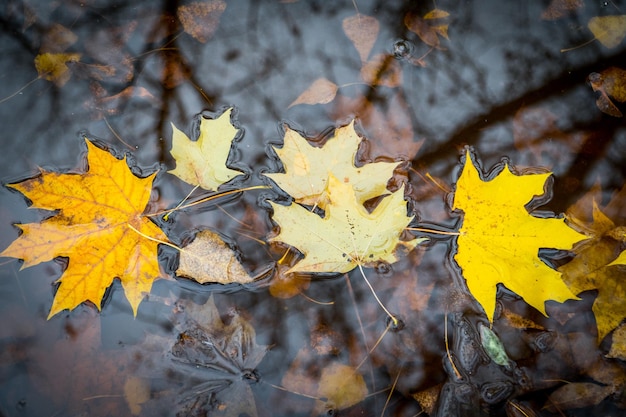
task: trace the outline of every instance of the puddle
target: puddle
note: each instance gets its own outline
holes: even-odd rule
[[[540,209],[562,214],[595,186],[606,215],[618,226],[626,225],[625,203],[611,199],[623,187],[626,134],[623,119],[600,112],[587,76],[623,64],[624,40],[609,48],[596,41],[586,25],[592,17],[626,14],[624,3],[590,1],[554,20],[541,19],[548,2],[437,2],[436,8],[450,14],[423,19],[434,6],[400,2],[228,1],[222,13],[185,32],[181,5],[103,0],[60,2],[10,0],[0,10],[0,125],[0,180],[7,185],[38,175],[40,169],[76,173],[86,169],[84,136],[128,160],[143,177],[158,170],[148,211],[175,207],[193,188],[167,173],[176,163],[170,154],[172,123],[190,135],[196,114],[216,115],[233,105],[238,126],[244,130],[231,163],[248,171],[245,186],[266,184],[263,174],[281,169],[270,147],[282,144],[285,125],[319,144],[356,117],[356,130],[369,141],[357,156],[363,161],[405,161],[392,187],[404,178],[411,209],[423,227],[452,232],[461,225],[460,215],[450,213],[450,197],[466,147],[470,145],[485,174],[504,159],[521,172],[538,167],[554,172],[553,199]],[[2,257],[0,269],[0,416],[153,416],[252,415],[249,400],[259,416],[403,416],[432,415],[557,416],[617,415],[623,412],[624,366],[620,360],[605,361],[611,337],[598,347],[595,342],[594,292],[583,293],[581,301],[549,302],[549,319],[504,288],[499,289],[494,331],[508,354],[507,367],[495,364],[482,346],[479,328],[487,320],[450,257],[453,238],[431,234],[432,240],[392,263],[364,270],[382,304],[404,324],[394,332],[387,328],[388,318],[357,268],[345,276],[299,277],[302,295],[273,297],[267,276],[251,287],[200,285],[186,279],[157,280],[135,318],[118,279],[105,294],[101,314],[89,303],[47,319],[59,279],[67,265],[65,257],[20,270],[20,261]],[[243,266],[254,274],[269,270],[282,254],[265,242],[274,229],[266,199],[286,200],[287,195],[263,188],[188,209],[158,223],[176,245],[190,241],[199,229],[214,229],[239,249]],[[208,345],[241,346],[224,342],[224,335],[203,336],[177,325],[176,314],[205,305],[212,294],[225,328],[238,320],[253,329],[257,347],[268,347],[260,361],[242,374],[230,373],[224,383],[238,386],[236,391],[201,384],[204,374],[199,370],[195,386],[172,364],[190,349],[206,353]],[[592,361],[621,388],[599,404],[549,405],[549,395],[559,388],[556,379],[585,384],[603,377],[590,372]],[[35,223],[51,213],[29,209],[23,195],[2,186],[0,192],[0,250],[5,248],[19,235],[14,223]],[[345,36],[344,19],[356,16],[355,4],[362,16],[374,16],[379,29],[368,52]],[[38,76],[34,58],[45,54],[80,53],[68,62],[65,76]],[[329,92],[315,104],[292,104],[309,86],[324,77]],[[356,391],[362,384],[367,393],[337,396],[330,369],[338,370]],[[172,276],[178,260],[175,249],[160,248],[161,266]],[[417,16],[425,36],[434,48],[405,26],[405,16]],[[530,320],[517,327],[505,324],[514,318]],[[441,391],[439,414],[430,408]],[[216,0],[207,7],[222,8]]]

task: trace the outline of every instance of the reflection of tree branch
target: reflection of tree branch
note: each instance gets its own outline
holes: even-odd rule
[[[476,145],[485,128],[507,121],[521,106],[530,106],[556,96],[562,96],[564,91],[569,91],[581,85],[589,73],[596,71],[600,67],[617,66],[621,61],[621,55],[617,53],[599,62],[593,62],[575,69],[566,69],[550,79],[545,81],[541,86],[507,102],[490,108],[486,111],[473,117],[451,134],[447,141],[422,149],[420,154],[411,162],[415,170],[420,166],[430,166],[436,163],[444,163],[450,170],[453,165],[457,163],[457,158],[450,160],[450,149],[458,148],[464,145]],[[616,119],[608,123],[604,120],[596,126],[577,126],[581,129],[589,130],[594,129],[599,129],[603,131],[602,137],[594,139],[594,143],[586,143],[569,170],[565,175],[572,178],[583,179],[593,167],[593,163],[602,156],[602,152],[610,143],[610,138],[623,121]],[[583,184],[580,180],[576,190],[569,189],[567,194],[582,190]],[[584,151],[593,147],[593,153]],[[560,196],[567,200],[565,195]]]

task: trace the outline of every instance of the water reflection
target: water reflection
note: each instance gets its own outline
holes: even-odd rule
[[[406,192],[417,201],[411,209],[423,221],[453,230],[460,220],[449,212],[445,195],[453,187],[463,146],[472,145],[487,169],[507,156],[514,165],[547,167],[557,175],[550,209],[561,213],[596,183],[600,185],[604,201],[624,186],[626,135],[622,120],[603,115],[595,106],[596,97],[585,81],[588,75],[619,63],[625,43],[609,49],[597,42],[565,53],[559,51],[590,40],[586,25],[590,17],[624,13],[617,2],[584,2],[584,7],[554,21],[541,20],[545,2],[437,2],[437,8],[450,12],[449,37],[433,50],[402,23],[408,11],[423,17],[431,5],[370,0],[355,2],[361,15],[375,16],[381,28],[367,60],[380,59],[369,83],[364,82],[362,56],[345,34],[341,21],[356,14],[354,2],[284,1],[229,1],[205,43],[182,30],[177,2],[95,0],[62,2],[9,0],[0,10],[0,99],[21,92],[0,104],[1,137],[0,178],[5,184],[36,175],[40,167],[57,171],[76,170],[84,165],[83,133],[106,144],[120,156],[129,151],[144,174],[159,170],[150,210],[176,205],[192,188],[164,172],[173,168],[170,122],[184,128],[201,111],[215,112],[234,104],[244,136],[238,144],[238,163],[251,167],[250,184],[262,184],[259,173],[276,170],[278,164],[266,155],[270,143],[281,143],[284,122],[312,138],[323,139],[332,128],[358,117],[358,128],[370,141],[362,160],[405,160],[409,181]],[[90,304],[46,321],[56,282],[66,264],[62,260],[19,271],[19,263],[4,257],[0,269],[0,347],[0,414],[9,416],[90,415],[175,415],[178,410],[132,409],[123,388],[131,376],[148,380],[152,400],[172,393],[160,355],[143,347],[147,336],[158,337],[171,347],[179,333],[168,321],[175,299],[184,298],[202,304],[213,291],[219,308],[237,307],[256,329],[257,344],[273,346],[258,367],[261,382],[253,387],[259,415],[309,415],[315,403],[283,383],[300,351],[309,350],[304,378],[316,382],[325,364],[336,360],[360,369],[372,394],[340,415],[417,415],[422,408],[411,395],[444,383],[449,376],[443,368],[446,310],[471,303],[463,293],[450,295],[449,288],[465,286],[454,265],[442,264],[451,249],[442,241],[413,252],[387,270],[368,269],[366,273],[379,297],[406,325],[400,332],[386,332],[385,315],[358,273],[335,279],[314,279],[303,296],[285,299],[271,297],[261,284],[252,292],[162,281],[151,292],[157,301],[143,301],[134,320],[118,282],[112,286],[99,316]],[[233,240],[241,250],[244,265],[253,272],[280,258],[262,242],[273,228],[263,200],[275,197],[272,191],[255,191],[221,204],[178,214],[164,227],[174,242],[182,242],[201,226],[216,229]],[[27,209],[22,196],[3,187],[0,191],[0,248],[4,249],[19,233],[12,224],[39,221],[42,213]],[[80,62],[68,62],[68,81],[39,79],[34,60],[41,53],[78,53]],[[288,106],[317,79],[324,77],[338,86],[337,96],[327,104]],[[605,213],[618,225],[626,219],[622,205],[612,204]],[[176,255],[165,249],[162,255],[171,273]],[[589,339],[581,338],[580,348],[599,353]],[[566,306],[574,312],[592,308],[588,305]],[[504,415],[505,404],[492,410],[493,415]],[[144,370],[164,373],[154,380]],[[520,315],[534,314],[519,305]],[[536,361],[548,369],[549,360]]]

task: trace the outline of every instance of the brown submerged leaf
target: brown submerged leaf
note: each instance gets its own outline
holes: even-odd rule
[[[623,117],[622,113],[610,99],[609,96],[619,102],[626,102],[626,70],[616,67],[610,67],[599,73],[592,73],[588,76],[588,80],[593,90],[601,94],[597,99],[596,104],[601,111],[615,117]]]
[[[339,86],[325,78],[318,78],[287,107],[290,108],[299,104],[307,104],[311,105],[320,104],[325,104],[331,102],[335,97]]]
[[[195,2],[185,5],[179,6],[177,10],[177,15],[183,26],[185,32],[203,44],[209,40],[217,29],[219,24],[221,15],[225,11],[227,4],[221,0],[210,0],[202,2]]]
[[[375,17],[357,14],[346,18],[342,22],[342,27],[347,37],[351,40],[358,52],[362,62],[366,61],[374,45],[379,33],[380,27],[378,20]]]
[[[548,7],[545,9],[541,15],[541,19],[546,20],[555,20],[564,17],[573,12],[584,7],[584,2],[581,0],[552,0]]]

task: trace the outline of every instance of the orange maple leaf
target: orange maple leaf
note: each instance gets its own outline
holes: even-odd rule
[[[32,201],[32,208],[58,211],[55,215],[38,223],[16,225],[23,232],[0,256],[19,258],[24,260],[22,268],[33,266],[60,256],[69,258],[68,266],[59,280],[60,284],[55,296],[48,318],[65,309],[71,310],[84,301],[91,301],[99,310],[102,297],[115,277],[119,278],[135,315],[144,294],[150,292],[153,281],[160,277],[157,253],[158,241],[167,241],[166,235],[158,227],[142,214],[149,200],[155,173],[145,178],[137,178],[130,170],[125,159],[120,160],[86,140],[88,168],[87,172],[80,174],[42,171],[40,176],[9,186],[19,191]]]

